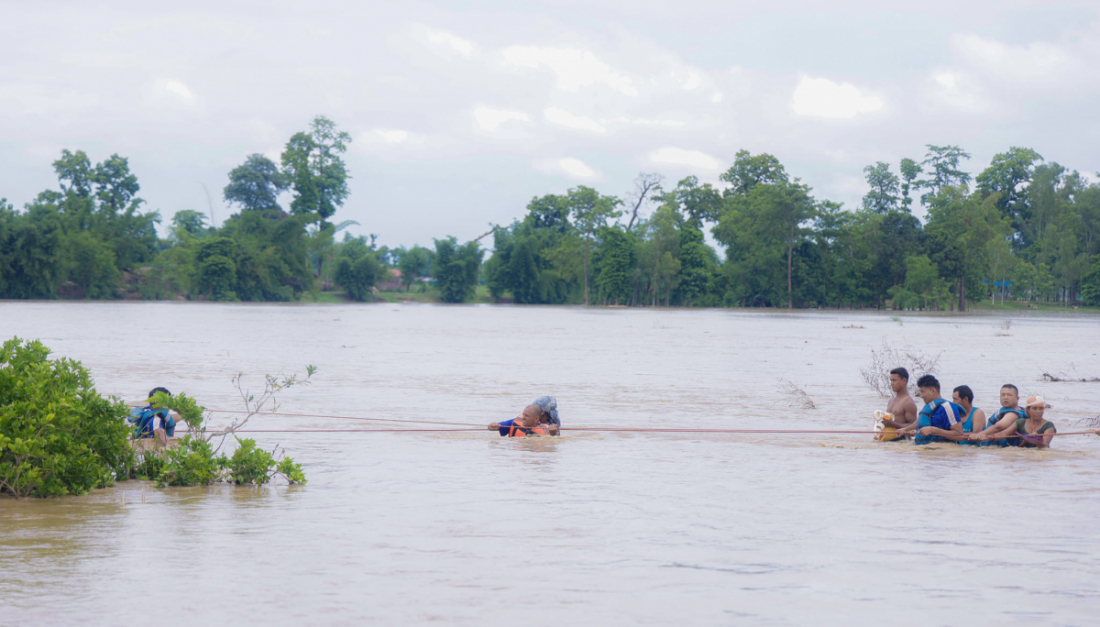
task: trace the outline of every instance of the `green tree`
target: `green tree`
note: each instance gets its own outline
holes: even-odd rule
[[[785,170],[776,157],[766,153],[754,156],[746,150],[741,150],[736,153],[734,164],[724,173],[720,175],[720,180],[728,183],[732,186],[723,193],[727,196],[747,196],[755,186],[762,184],[780,184],[789,181]]]
[[[600,228],[607,225],[608,221],[619,217],[622,213],[616,209],[622,201],[613,196],[600,195],[596,190],[585,186],[579,186],[568,191],[564,201],[572,220],[572,227],[569,232],[579,248],[583,264],[584,304],[589,306],[589,262],[591,253],[596,244],[597,234]]]
[[[234,241],[226,237],[212,237],[199,242],[196,248],[197,279],[195,285],[198,292],[204,294],[213,301],[236,300],[237,267],[233,260],[237,251]]]
[[[620,225],[601,227],[598,232],[598,244],[593,253],[593,262],[595,274],[595,282],[601,301],[606,304],[613,303],[617,305],[630,299],[632,269],[635,263],[635,244],[632,232],[624,230]]]
[[[920,165],[928,170],[932,178],[916,182],[918,186],[928,190],[921,198],[922,205],[928,206],[934,197],[939,194],[942,189],[949,186],[962,186],[968,184],[971,179],[971,175],[959,169],[959,162],[963,159],[970,159],[971,155],[957,146],[937,146],[928,144],[926,158]]]
[[[281,212],[277,199],[280,194],[288,189],[287,177],[274,162],[261,154],[251,154],[244,163],[229,172],[229,183],[223,190],[225,200],[231,205],[238,205],[244,210],[270,212],[274,217]]]
[[[433,276],[441,292],[441,300],[450,303],[459,303],[467,301],[474,296],[483,255],[478,242],[472,241],[460,246],[454,236],[443,239],[436,239],[433,266]]]
[[[661,197],[662,201],[680,211],[689,225],[696,230],[702,230],[704,222],[716,223],[723,207],[722,194],[708,183],[700,185],[696,176],[690,176],[679,181],[676,188]]]
[[[934,198],[928,212],[928,223],[926,227],[928,256],[936,263],[943,274],[954,279],[959,311],[966,311],[967,290],[976,287],[981,277],[989,275],[988,242],[995,237],[1008,237],[1008,227],[1001,217],[992,197],[983,201],[977,197],[967,194],[964,187],[945,187]]]
[[[977,191],[985,198],[998,193],[997,207],[1011,222],[1014,231],[1020,232],[1030,213],[1027,204],[1027,197],[1024,191],[1033,176],[1036,163],[1043,161],[1042,157],[1030,148],[1011,147],[1007,152],[995,154],[989,167],[976,177]],[[1023,245],[1023,241],[1018,241],[1014,239],[1014,244],[1018,247]]]
[[[79,286],[85,298],[112,298],[119,281],[119,272],[115,264],[115,255],[107,244],[87,231],[77,233],[67,238],[67,249],[70,266],[67,273],[73,283]]]
[[[384,275],[385,270],[378,258],[378,253],[372,246],[367,244],[365,237],[353,238],[346,236],[337,258],[335,280],[337,284],[344,288],[349,297],[353,300],[363,303],[369,297],[378,281]]]
[[[346,145],[352,141],[350,134],[338,130],[334,122],[323,116],[313,118],[309,132],[297,132],[288,142],[281,158],[284,173],[294,193],[290,211],[295,214],[316,214],[321,221],[327,221],[344,202],[349,194],[346,167],[341,155],[346,151]]]
[[[179,239],[185,234],[190,237],[201,237],[209,233],[206,223],[206,217],[203,213],[192,210],[181,210],[176,212],[172,219],[172,234],[174,238]]]
[[[1100,256],[1094,256],[1087,270],[1082,277],[1081,296],[1084,303],[1091,306],[1100,306]]]
[[[901,174],[901,210],[909,212],[912,202],[910,195],[910,191],[919,187],[915,182],[917,178],[922,172],[922,166],[909,158],[903,158],[900,163],[899,169]]]
[[[400,258],[398,265],[398,270],[402,273],[401,282],[408,292],[413,283],[417,281],[418,277],[425,275],[430,271],[432,256],[432,251],[417,245],[406,251]]]
[[[691,307],[706,297],[713,278],[713,270],[714,264],[713,251],[705,244],[703,232],[688,222],[681,226],[680,233],[679,259],[681,266],[678,289],[678,293],[681,304]]]
[[[934,306],[938,308],[943,306],[949,298],[947,284],[941,276],[938,268],[927,255],[916,255],[906,258],[905,263],[907,270],[904,284],[891,288],[891,294],[896,306],[903,308],[919,308],[929,310]]]
[[[864,171],[870,190],[863,198],[863,208],[874,213],[884,214],[897,209],[899,201],[899,178],[890,171],[889,164],[880,161],[871,166],[865,166]]]

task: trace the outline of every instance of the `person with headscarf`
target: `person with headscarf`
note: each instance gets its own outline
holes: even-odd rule
[[[544,396],[537,399],[524,408],[523,412],[514,419],[498,423],[493,423],[488,426],[489,430],[497,430],[501,436],[521,437],[528,435],[560,435],[560,417],[558,412],[556,398],[552,396]]]

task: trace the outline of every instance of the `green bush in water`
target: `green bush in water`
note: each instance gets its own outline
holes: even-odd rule
[[[236,438],[238,446],[231,456],[217,455],[209,442],[201,438],[189,435],[181,439],[178,447],[167,451],[167,457],[157,477],[159,487],[174,486],[209,485],[222,481],[230,481],[238,485],[263,485],[269,482],[277,475],[282,475],[290,484],[305,484],[306,480],[301,466],[289,458],[276,461],[272,454],[257,447],[255,440]]]
[[[275,473],[283,475],[291,484],[305,484],[307,481],[303,472],[300,464],[294,463],[291,458],[285,458],[278,463]]]
[[[275,467],[276,463],[271,454],[261,449],[257,448],[254,440],[236,438],[238,445],[232,456],[223,462],[229,473],[228,479],[239,485],[244,484],[253,484],[262,485],[271,480],[270,471]]]
[[[0,493],[41,497],[86,493],[92,489],[112,485],[115,478],[128,476],[135,458],[129,444],[130,427],[124,419],[130,411],[121,401],[105,398],[96,392],[90,374],[79,362],[64,358],[49,360],[50,350],[38,341],[24,342],[14,337],[0,346]]]
[[[179,445],[167,451],[165,464],[157,477],[157,482],[160,487],[175,486],[210,485],[221,479],[221,461],[224,457],[216,459],[211,444],[204,439],[187,435],[179,441]]]

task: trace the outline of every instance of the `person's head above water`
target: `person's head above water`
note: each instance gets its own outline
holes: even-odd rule
[[[940,383],[934,376],[927,374],[920,377],[917,382],[919,390],[920,397],[927,403],[940,397]]]
[[[163,387],[157,387],[152,389],[149,393],[147,398],[149,399],[152,404],[152,400],[156,393],[161,392],[171,397],[169,390]]]
[[[899,393],[907,389],[909,374],[907,370],[903,367],[898,367],[893,369],[889,372],[890,384],[891,388],[895,393]]]
[[[533,405],[539,407],[546,415],[546,420],[549,424],[560,425],[560,419],[558,411],[556,398],[552,396],[544,396],[533,401]]]
[[[540,419],[544,411],[537,405],[532,404],[525,407],[522,414],[524,426],[531,427],[537,426],[540,422]]]
[[[1019,392],[1017,387],[1012,384],[1006,384],[1001,387],[1000,394],[1000,400],[1002,407],[1009,408],[1016,408],[1019,400]]]
[[[969,386],[964,385],[956,387],[953,391],[953,401],[958,404],[963,405],[965,400],[965,405],[972,405],[974,399],[974,395],[972,390]]]

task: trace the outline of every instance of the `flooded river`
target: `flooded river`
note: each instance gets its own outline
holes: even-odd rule
[[[1050,451],[873,444],[865,435],[771,435],[574,432],[555,439],[512,440],[487,432],[254,434],[264,448],[280,447],[305,467],[308,486],[173,488],[129,481],[87,496],[40,500],[0,499],[0,625],[199,625],[410,624],[517,625],[1095,624],[1100,599],[1100,437],[1057,437]],[[1100,384],[1043,382],[1042,370],[1100,377],[1100,318],[1086,315],[891,315],[878,313],[640,310],[482,306],[374,305],[230,305],[171,303],[0,303],[0,337],[40,338],[58,354],[79,359],[93,371],[99,391],[137,400],[157,384],[194,396],[209,408],[232,410],[243,406],[229,378],[239,371],[257,388],[265,372],[290,374],[317,365],[312,385],[281,393],[281,412],[484,424],[512,417],[536,396],[554,394],[565,426],[767,428],[861,430],[885,401],[862,384],[859,372],[885,337],[930,355],[943,351],[938,375],[947,390],[964,383],[975,389],[977,406],[995,410],[1000,384],[1010,382],[1051,402],[1047,415],[1063,432],[1100,413]],[[370,424],[345,419],[264,415],[249,424],[256,429],[347,429]],[[815,407],[806,409],[789,384],[803,390]]]

